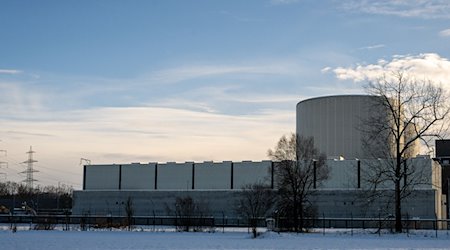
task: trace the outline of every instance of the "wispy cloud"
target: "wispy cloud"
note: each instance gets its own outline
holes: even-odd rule
[[[203,65],[185,66],[153,72],[147,77],[151,80],[160,82],[173,83],[198,78],[215,76],[236,74],[249,75],[284,75],[296,73],[298,65],[291,63],[274,63],[254,65]]]
[[[283,85],[290,86],[308,72],[302,63],[291,60],[266,60],[266,62],[231,64],[227,65],[207,63],[176,67],[154,71],[127,79],[105,79],[92,77],[74,76],[61,76],[40,72],[41,78],[26,78],[18,77],[14,80],[0,80],[0,104],[5,108],[0,111],[0,117],[7,117],[17,119],[24,117],[45,120],[52,118],[42,114],[38,111],[77,109],[89,107],[116,106],[153,106],[178,108],[184,107],[192,110],[219,113],[239,112],[243,114],[258,113],[260,109],[267,108],[272,104],[276,103],[278,108],[289,105],[293,98],[290,91],[285,89]],[[238,105],[251,103],[252,107],[243,108]],[[64,85],[59,84],[64,81]]]
[[[447,29],[440,31],[439,34],[441,37],[450,37],[450,29]]]
[[[351,1],[337,1],[345,9],[351,11],[355,11],[372,14],[388,15],[404,17],[414,17],[430,19],[450,19],[450,2],[446,0],[394,0],[396,1],[388,0],[381,0],[377,1],[367,0],[353,0]]]
[[[257,68],[249,66],[248,67],[244,66],[243,67],[237,66],[218,66],[202,65],[197,66],[188,66],[162,70],[152,73],[151,78],[158,81],[169,82],[169,83],[178,82],[190,79],[217,75],[234,74],[238,73],[242,74],[249,73],[262,73],[262,71]]]
[[[5,116],[14,116],[16,117],[30,113],[35,112],[44,108],[44,94],[38,91],[33,91],[33,88],[28,88],[19,82],[0,81],[0,103],[2,107],[0,111],[0,117]]]
[[[245,22],[243,23],[250,22],[260,22],[264,20],[259,18],[254,18],[241,16],[229,11],[223,10],[219,12],[219,13],[225,16],[229,17],[234,20],[240,22]]]
[[[74,169],[81,157],[90,159],[95,163],[147,162],[154,161],[162,162],[166,161],[241,160],[259,160],[266,159],[266,153],[268,148],[272,147],[280,136],[295,129],[295,110],[267,110],[256,115],[228,115],[194,111],[177,108],[143,107],[129,107],[125,108],[101,108],[64,112],[55,112],[43,115],[55,118],[48,121],[24,120],[9,120],[1,119],[0,126],[0,137],[3,141],[2,147],[6,147],[10,155],[20,155],[20,159],[27,157],[23,153],[31,144],[38,153],[35,157],[42,165],[56,169]],[[80,181],[81,173],[78,177],[69,181]],[[71,176],[60,176],[62,181]],[[50,135],[53,136],[37,136],[35,135]]]
[[[302,97],[298,95],[287,94],[283,95],[279,94],[266,94],[262,95],[250,94],[242,94],[244,95],[236,96],[230,96],[231,100],[243,103],[262,103],[266,104],[283,103],[294,103],[299,101]]]
[[[33,133],[21,131],[9,130],[11,131],[6,131],[6,133],[11,135],[26,136],[32,136],[45,137],[49,137],[54,135],[49,134],[37,133]]]
[[[297,3],[301,0],[270,0],[270,3],[273,5],[285,5]]]
[[[14,75],[22,73],[22,71],[21,70],[11,69],[0,69],[0,74],[5,74]]]
[[[323,73],[327,73],[333,69],[330,67],[325,67],[321,69],[322,74]]]
[[[371,50],[376,49],[383,48],[386,46],[383,44],[377,44],[375,45],[367,46],[358,48],[358,50]]]
[[[31,144],[39,153],[37,158],[41,164],[57,169],[68,169],[77,166],[81,157],[91,159],[94,163],[166,161],[239,160],[261,160],[266,158],[266,152],[282,134],[295,130],[295,103],[303,98],[283,89],[280,85],[298,78],[305,70],[300,63],[274,60],[268,63],[243,64],[231,65],[198,64],[155,71],[129,79],[103,79],[84,77],[59,76],[40,72],[41,77],[37,79],[19,76],[0,80],[0,131],[3,147],[21,156]],[[76,177],[69,180],[73,183],[80,180]],[[272,79],[281,79],[273,85]],[[70,177],[62,176],[61,182]],[[64,81],[64,85],[54,84]]]
[[[39,72],[40,78],[19,75],[0,78],[0,133],[2,148],[8,149],[8,153],[20,155],[20,160],[27,156],[22,153],[31,145],[38,151],[37,159],[41,164],[57,169],[71,169],[79,166],[80,157],[91,159],[94,163],[147,162],[151,161],[256,160],[266,159],[267,148],[273,147],[279,136],[295,130],[295,104],[303,99],[319,93],[325,93],[323,89],[307,89],[302,82],[308,82],[311,76],[320,70],[311,64],[310,60],[270,59],[224,64],[206,62],[187,63],[183,66],[152,71],[126,79],[105,79],[86,76],[70,76]],[[329,88],[326,93],[334,93],[347,90],[343,84],[337,89]],[[81,169],[76,168],[80,175],[69,181],[81,183]],[[333,62],[337,58],[328,56],[322,56]],[[317,81],[310,84],[321,86]]]
[[[418,79],[423,79],[430,80],[438,84],[448,84],[448,79],[450,79],[450,63],[449,59],[440,56],[434,53],[425,53],[427,54],[411,55],[397,55],[393,57],[391,61],[379,60],[376,64],[358,65],[354,67],[339,67],[332,70],[338,79],[343,80],[351,80],[355,82],[370,81],[378,79],[393,72],[402,71]]]

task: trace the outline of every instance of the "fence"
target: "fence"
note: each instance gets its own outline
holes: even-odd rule
[[[12,224],[61,225],[80,225],[81,228],[86,227],[120,227],[126,225],[128,221],[126,216],[107,216],[87,215],[83,216],[71,215],[0,215],[0,224]],[[196,217],[192,216],[188,217],[164,216],[133,216],[131,222],[132,225],[148,226],[175,226],[186,225],[212,227],[249,227],[249,220],[245,218],[213,217]],[[393,229],[395,225],[395,218],[305,218],[303,224],[310,228],[333,228],[354,229],[358,228],[365,229]],[[413,219],[404,218],[402,222],[405,229],[425,229],[446,230],[450,230],[450,220],[424,219],[411,218]],[[272,218],[274,229],[290,223],[286,218]],[[266,227],[268,219],[264,218],[256,218],[258,227]]]

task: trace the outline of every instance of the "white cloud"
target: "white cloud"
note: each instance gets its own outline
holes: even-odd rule
[[[21,70],[11,69],[0,69],[0,74],[7,74],[14,75],[22,73],[22,71]]]
[[[8,149],[8,155],[19,155],[9,162],[22,162],[27,159],[24,153],[31,144],[37,152],[36,158],[42,166],[65,171],[76,171],[78,175],[67,176],[61,173],[58,181],[82,184],[82,168],[78,165],[81,157],[90,159],[95,163],[146,162],[150,161],[257,160],[266,159],[267,149],[273,147],[280,136],[295,130],[295,104],[305,96],[296,96],[291,90],[296,88],[289,86],[286,91],[283,84],[294,84],[303,74],[311,72],[302,63],[290,60],[269,60],[264,62],[223,65],[206,64],[172,68],[129,79],[104,79],[55,75],[45,73],[38,79],[19,76],[14,80],[0,80],[0,129],[1,149]],[[50,175],[42,170],[40,178],[44,180]],[[131,101],[121,101],[129,96]],[[195,85],[188,82],[194,79]],[[23,178],[16,175],[18,181]]]
[[[270,82],[277,79],[281,84],[292,82],[305,72],[305,67],[298,62],[273,60],[265,63],[251,63],[236,65],[199,65],[170,68],[165,70],[155,71],[149,74],[129,79],[103,79],[84,77],[75,77],[46,74],[38,79],[26,79],[18,78],[14,81],[0,81],[0,104],[4,107],[0,112],[0,117],[7,117],[17,119],[30,118],[42,120],[51,119],[39,111],[72,109],[81,107],[85,108],[91,106],[157,106],[177,108],[183,107],[193,110],[214,113],[237,113],[244,114],[257,113],[262,109],[270,107],[275,103],[277,108],[286,108],[295,98],[290,93],[283,90],[283,86],[277,86]],[[190,88],[180,87],[176,84],[193,84],[189,80],[195,80],[195,84]],[[64,87],[59,86],[59,82],[65,82]]]
[[[160,81],[169,82],[177,82],[190,79],[209,76],[218,75],[232,74],[239,73],[262,73],[256,69],[258,68],[252,67],[226,66],[218,66],[201,65],[197,66],[189,66],[170,69],[154,72],[151,76],[152,79]]]
[[[450,29],[446,29],[439,32],[439,34],[440,36],[445,37],[450,37]]]
[[[295,128],[295,110],[265,110],[259,114],[246,116],[234,115],[214,114],[206,112],[197,112],[183,109],[152,107],[129,107],[127,108],[101,108],[75,111],[55,112],[40,115],[54,118],[46,121],[0,119],[0,137],[2,141],[2,148],[8,149],[8,155],[20,155],[15,158],[17,163],[24,160],[26,156],[23,152],[31,145],[38,153],[34,156],[42,166],[65,171],[79,171],[79,176],[65,176],[63,172],[59,177],[61,181],[81,182],[82,175],[78,163],[81,157],[90,159],[94,163],[118,163],[160,161],[194,161],[213,160],[217,161],[228,160],[265,160],[267,149],[273,147],[277,140],[282,134],[292,132]]]
[[[295,103],[302,99],[299,95],[291,95],[287,94],[283,95],[279,94],[266,94],[262,95],[250,94],[243,94],[239,96],[231,96],[229,97],[231,101],[234,101],[244,103],[261,103],[268,104],[273,103],[271,104],[278,103]]]
[[[20,83],[0,81],[0,105],[3,107],[0,111],[0,115],[10,115],[19,116],[22,114],[30,112],[35,112],[43,108],[44,97],[42,93],[33,91],[33,89],[24,87]]]
[[[402,71],[418,79],[423,79],[430,80],[436,83],[449,85],[448,79],[450,79],[450,61],[446,58],[441,57],[437,54],[433,53],[427,53],[425,54],[420,54],[415,56],[407,55],[408,56],[400,55],[394,56],[391,61],[380,60],[375,64],[359,65],[355,67],[347,67],[349,68],[341,67],[335,68],[333,71],[338,79],[343,80],[352,80],[356,82],[370,80],[375,80],[385,75],[388,75],[393,72]]]
[[[390,15],[404,17],[416,17],[430,19],[438,18],[443,19],[450,19],[450,2],[447,0],[383,0],[376,1],[368,0],[353,0],[351,1],[342,1],[342,7],[347,10],[356,11],[365,13],[385,15]],[[341,4],[341,0],[337,3]]]
[[[169,83],[174,83],[197,78],[214,76],[243,74],[254,75],[272,75],[274,74],[279,75],[283,74],[284,75],[296,74],[299,70],[299,65],[289,62],[272,62],[274,63],[247,65],[203,65],[185,66],[153,72],[147,78],[153,81]]]
[[[321,70],[322,73],[326,73],[330,71],[331,70],[333,69],[330,67],[326,67],[322,69]]]
[[[376,49],[383,48],[386,46],[383,44],[377,44],[375,45],[362,47],[357,49],[361,50],[371,50]]]

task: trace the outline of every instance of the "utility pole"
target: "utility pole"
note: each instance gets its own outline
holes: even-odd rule
[[[21,172],[22,173],[26,174],[26,179],[22,181],[25,182],[26,186],[28,189],[32,189],[34,181],[38,181],[35,179],[34,180],[33,174],[38,171],[33,168],[33,163],[37,162],[37,161],[33,159],[33,153],[35,153],[35,151],[33,151],[31,146],[30,145],[30,150],[27,152],[26,152],[28,155],[28,159],[29,160],[22,162],[27,164],[27,166],[26,170]]]

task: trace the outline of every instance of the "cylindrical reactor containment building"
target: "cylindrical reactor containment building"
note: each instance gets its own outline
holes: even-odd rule
[[[315,146],[329,158],[338,158],[342,157],[346,159],[365,158],[371,158],[370,153],[365,150],[363,138],[365,137],[364,126],[366,126],[370,116],[375,112],[379,114],[380,110],[376,111],[374,101],[376,97],[365,95],[343,95],[339,96],[329,96],[313,98],[304,100],[298,103],[296,109],[296,131],[298,135],[302,135],[308,137],[313,137]]]

